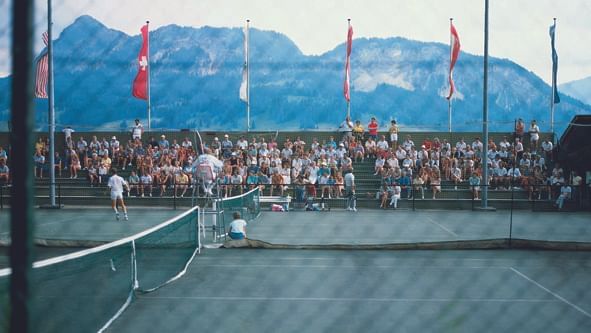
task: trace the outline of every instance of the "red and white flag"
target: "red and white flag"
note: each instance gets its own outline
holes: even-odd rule
[[[132,95],[137,98],[147,100],[148,98],[147,88],[148,82],[149,61],[148,54],[149,45],[148,28],[147,24],[141,27],[141,31],[143,40],[142,45],[138,57],[138,72],[133,82]]]
[[[451,36],[450,45],[451,49],[450,54],[449,82],[450,86],[449,94],[446,98],[449,100],[452,96],[455,91],[455,87],[453,79],[453,70],[460,53],[460,42],[458,34],[453,24],[450,21],[450,30]]]
[[[353,29],[350,25],[348,29],[347,41],[346,66],[345,71],[344,92],[344,96],[348,103],[349,101],[350,103],[350,56],[352,48]]]
[[[39,57],[36,66],[35,94],[35,97],[40,98],[48,98],[47,90],[48,78],[48,52],[46,49],[43,54]],[[43,41],[46,47],[48,44],[48,32],[43,32],[42,37]]]

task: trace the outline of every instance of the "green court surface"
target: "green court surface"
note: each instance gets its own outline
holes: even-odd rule
[[[507,238],[512,225],[512,237],[547,241],[591,243],[591,215],[587,213],[546,213],[523,211],[510,212],[373,210],[365,209],[354,212],[335,209],[329,212],[292,211],[285,213],[266,212],[248,225],[248,237],[274,244],[319,244],[316,250],[292,249],[288,250],[205,248],[188,267],[187,273],[178,280],[151,293],[136,293],[136,298],[107,331],[114,332],[416,332],[541,332],[580,332],[591,330],[591,252],[544,251],[507,249],[483,250],[396,251],[390,250],[326,250],[334,244],[350,245],[437,242]],[[56,312],[44,326],[65,332],[96,331],[124,303],[130,284],[129,248],[92,259],[72,262],[65,274],[58,269],[48,271],[47,287],[38,294],[38,306]],[[130,221],[117,221],[109,208],[90,209],[36,210],[36,242],[52,241],[109,241],[133,235],[184,212],[180,210],[133,207],[130,211]],[[191,250],[175,247],[160,249],[156,247],[138,248],[140,281],[158,280],[176,273]],[[55,248],[37,247],[37,259],[73,251],[77,248]],[[0,212],[0,236],[7,237],[9,229],[8,214]],[[0,268],[8,264],[5,248],[0,251]],[[205,243],[212,243],[211,233],[207,232]],[[88,309],[89,300],[101,303]]]
[[[129,210],[130,221],[116,220],[113,210],[106,208],[70,208],[55,210],[36,209],[34,226],[37,243],[53,242],[62,243],[59,247],[52,247],[37,246],[34,252],[36,261],[78,250],[77,241],[88,241],[105,242],[117,240],[140,232],[165,221],[181,213],[181,210],[144,208],[133,208]],[[9,238],[10,228],[10,219],[9,210],[2,210],[0,214],[0,240],[5,242]],[[8,267],[8,250],[5,246],[0,248],[0,268]],[[69,245],[67,241],[76,241]],[[62,248],[67,244],[69,248]]]
[[[591,242],[591,213],[568,213],[517,211],[511,212],[502,210],[487,212],[478,211],[428,210],[416,211],[402,210],[392,211],[360,209],[357,213],[343,210],[333,210],[329,212],[312,212],[292,211],[287,213],[275,212],[264,212],[260,218],[249,225],[247,237],[275,244],[287,244],[291,245],[314,244],[326,245],[331,244],[381,244],[472,240],[509,238],[510,226],[512,226],[512,237],[517,238],[550,241],[573,242]]]
[[[591,330],[591,291],[587,283],[591,277],[591,258],[588,253],[535,251],[331,251],[225,249],[212,249],[204,251],[190,267],[187,275],[182,279],[153,293],[141,296],[134,303],[111,328],[110,332],[411,332],[582,332]]]
[[[110,241],[137,233],[162,222],[183,212],[182,210],[177,210],[161,208],[137,207],[129,208],[129,221],[116,221],[113,209],[106,208],[66,208],[57,210],[43,209],[35,209],[35,238],[44,239],[83,240]],[[10,228],[10,221],[9,208],[0,212],[0,239],[8,237]]]

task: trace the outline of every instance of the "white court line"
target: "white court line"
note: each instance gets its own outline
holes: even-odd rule
[[[430,217],[429,216],[425,216],[425,217],[428,221],[429,222],[438,226],[442,229],[450,234],[455,237],[459,237],[459,235],[442,225],[434,220]]]
[[[348,269],[369,268],[384,269],[416,268],[425,269],[455,269],[453,270],[462,269],[502,269],[504,270],[508,268],[507,266],[488,266],[490,265],[482,266],[435,266],[431,265],[427,266],[423,265],[327,265],[291,264],[287,265],[279,264],[199,264],[198,267],[237,268],[300,268],[323,269],[333,269],[337,268]]]
[[[511,270],[526,280],[534,284],[540,288],[553,296],[564,303],[572,307],[579,312],[590,318],[591,318],[591,314],[574,304],[570,302],[561,296],[545,287],[518,270],[512,267],[510,267]]]
[[[382,302],[397,303],[412,302],[435,303],[460,302],[466,302],[475,303],[479,302],[498,303],[554,303],[560,301],[549,299],[521,299],[499,298],[343,298],[321,297],[246,297],[229,296],[227,297],[221,296],[159,296],[145,295],[140,298],[159,299],[167,299],[174,300],[181,299],[215,301],[270,301],[307,302]]]

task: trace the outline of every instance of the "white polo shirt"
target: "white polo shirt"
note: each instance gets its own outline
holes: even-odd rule
[[[109,180],[108,185],[110,188],[112,193],[122,193],[124,189],[124,185],[128,183],[121,177],[117,175],[112,175]]]

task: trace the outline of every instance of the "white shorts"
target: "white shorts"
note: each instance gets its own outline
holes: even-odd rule
[[[398,134],[396,133],[391,133],[390,136],[390,141],[393,142],[397,142],[398,140]]]
[[[530,138],[531,141],[538,141],[539,139],[539,134],[537,133],[531,133]]]
[[[111,200],[123,199],[123,193],[118,191],[117,192],[113,192],[112,190],[111,195]]]

